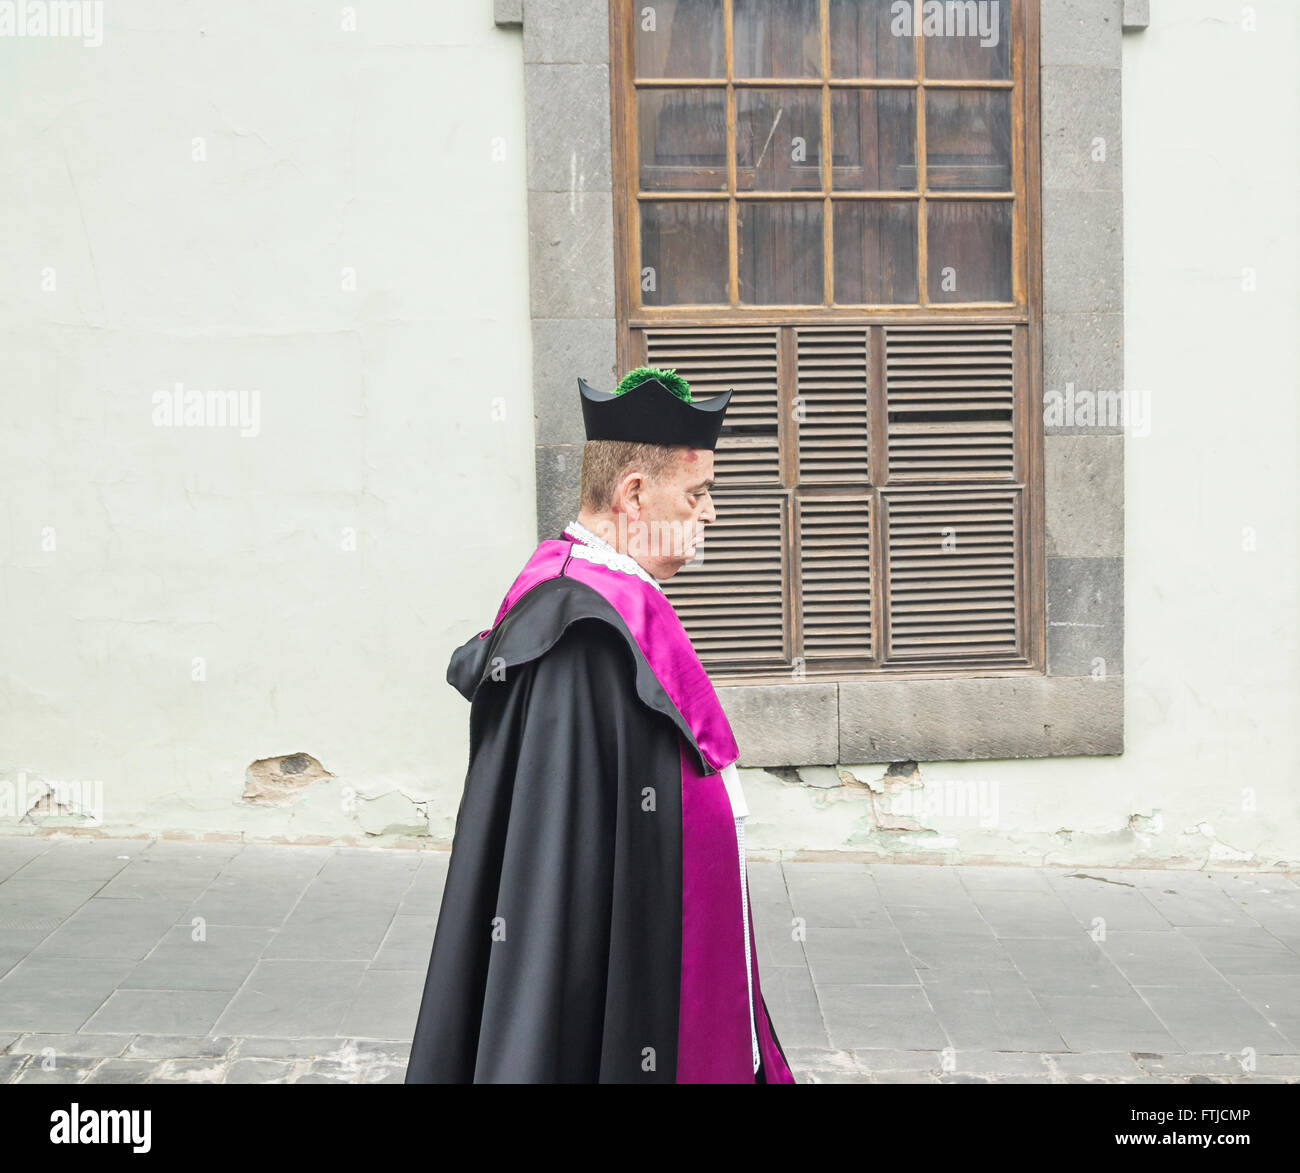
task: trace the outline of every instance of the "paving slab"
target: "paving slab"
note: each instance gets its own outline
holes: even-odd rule
[[[1079,932],[1068,938],[1011,938],[1002,940],[1002,944],[1034,994],[1053,995],[1131,995],[1133,987],[1107,954],[1085,933]]]
[[[339,1026],[338,1032],[352,1038],[387,1039],[413,1036],[426,977],[426,973],[410,970],[381,970],[372,968],[363,974],[356,993]]]
[[[803,949],[813,981],[819,986],[849,984],[885,985],[919,985],[914,963],[897,931],[825,926],[815,926],[808,929]]]
[[[287,1082],[293,1070],[293,1064],[285,1061],[258,1059],[239,1059],[231,1062],[227,1072],[225,1082],[233,1084],[254,1084]]]
[[[1219,989],[1225,979],[1205,958],[1192,941],[1170,928],[1162,930],[1112,931],[1097,940],[1098,947],[1131,984],[1139,986],[1168,985],[1178,987],[1206,986]]]
[[[213,1027],[218,1033],[237,1035],[274,1035],[299,1034],[314,1036],[336,1034],[353,999],[366,968],[365,961],[310,959],[261,960]]]
[[[931,971],[923,977],[925,995],[952,1045],[959,1049],[1042,1052],[1065,1047],[1060,1034],[1021,974],[1005,970],[984,970]]]
[[[939,1048],[948,1044],[949,1039],[923,989],[919,986],[859,985],[822,985],[816,989],[831,1043],[836,1049],[849,1050],[867,1047],[900,1048],[904,1047]],[[775,1024],[779,1036],[781,1025]]]
[[[40,1056],[33,1056],[22,1069],[10,1078],[9,1082],[25,1084],[31,1083],[46,1084],[77,1084],[83,1081],[97,1061],[92,1059],[72,1059],[65,1062],[43,1062]]]
[[[1270,1054],[1286,1054],[1294,1050],[1288,1039],[1270,1026],[1262,1014],[1249,1003],[1226,982],[1220,987],[1183,988],[1168,986],[1138,987],[1138,991],[1151,1009],[1186,1052],[1197,1052],[1219,1050],[1238,1052],[1246,1048]]]
[[[1046,1012],[1070,1051],[1150,1051],[1175,1052],[1184,1049],[1136,992],[1128,995],[1098,994],[1036,995],[1036,999]]]
[[[215,956],[200,948],[188,953],[168,953],[157,950],[137,965],[122,982],[123,988],[135,990],[173,990],[224,991],[231,995],[242,986],[260,958],[260,949],[249,949],[245,955]],[[238,929],[244,926],[223,926]]]
[[[1246,926],[1181,926],[1177,931],[1190,941],[1210,964],[1223,975],[1288,975],[1298,978],[1296,986],[1300,986],[1300,955],[1261,925]]]
[[[147,990],[119,989],[114,991],[99,1009],[85,1023],[86,1031],[115,1032],[133,1035],[149,1029],[178,1034],[199,1033],[209,1030],[230,1001],[230,991],[192,990]]]
[[[41,1055],[49,1052],[59,1056],[94,1057],[120,1056],[125,1050],[130,1039],[119,1034],[66,1033],[58,1034],[36,1034],[24,1034],[8,1047],[11,1054]]]
[[[103,1060],[88,1072],[83,1082],[89,1084],[143,1084],[148,1082],[153,1075],[157,1073],[161,1065],[158,1060],[115,1058],[108,1058]]]
[[[175,1058],[223,1058],[230,1055],[238,1040],[229,1037],[139,1034],[132,1039],[124,1053],[124,1057],[131,1058],[161,1060]]]
[[[370,969],[418,971],[423,977],[428,967],[436,926],[436,918],[432,916],[404,915],[399,914],[394,916],[370,964]]]

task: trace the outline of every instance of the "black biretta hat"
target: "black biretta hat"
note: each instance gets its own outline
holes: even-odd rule
[[[684,445],[694,448],[714,450],[734,388],[701,402],[683,398],[673,391],[663,376],[671,372],[654,373],[654,368],[643,368],[624,377],[625,383],[635,374],[646,372],[630,389],[606,393],[595,390],[582,377],[578,378],[586,440],[610,440],[668,445]],[[684,380],[672,373],[672,380],[690,391]]]

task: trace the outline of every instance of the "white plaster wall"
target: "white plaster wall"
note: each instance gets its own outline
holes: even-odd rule
[[[15,808],[45,779],[102,784],[105,830],[347,836],[375,824],[420,824],[422,799],[435,828],[452,826],[465,767],[468,705],[443,679],[450,650],[485,625],[535,539],[521,34],[493,26],[491,1],[370,0],[357,6],[357,31],[343,30],[343,4],[237,0],[110,0],[100,48],[62,39],[0,38],[0,462],[1,466],[0,832],[21,832]],[[260,430],[154,427],[152,395],[175,386],[260,392]],[[248,809],[238,802],[252,760],[308,752],[335,774],[292,808]],[[206,661],[206,680],[192,680],[194,657]],[[356,291],[343,289],[345,268],[356,269]]]
[[[1300,8],[1286,0],[1242,5],[1231,0],[1153,0],[1151,29],[1125,39],[1124,96],[1126,291],[1126,381],[1131,388],[1151,389],[1152,435],[1127,440],[1126,461],[1126,753],[1119,792],[1165,810],[1170,833],[1204,823],[1217,840],[1265,865],[1300,860],[1300,581],[1297,571],[1298,429],[1297,185],[1300,102],[1295,65],[1300,49]],[[1242,25],[1248,10],[1258,17],[1254,32]]]
[[[340,32],[337,5],[114,0],[102,48],[0,40],[0,395],[4,395],[0,774],[12,804],[18,779],[102,780],[107,830],[337,837],[428,821],[436,840],[449,837],[464,775],[468,707],[443,679],[450,650],[487,623],[535,540],[520,33],[493,28],[489,0],[451,4],[369,0],[355,32]],[[1125,37],[1123,58],[1127,387],[1151,395],[1152,434],[1126,438],[1126,752],[1122,757],[921,764],[923,786],[868,799],[863,788],[815,789],[744,770],[753,850],[888,850],[892,858],[1268,866],[1300,861],[1300,651],[1297,645],[1296,284],[1297,11],[1288,0],[1256,2],[1259,31],[1244,32],[1236,0],[1153,0],[1151,28]],[[152,426],[152,393],[177,384],[261,391],[260,434]],[[255,758],[310,752],[335,774],[288,809],[240,806],[245,769]],[[924,826],[926,833],[876,830],[876,817]],[[340,289],[343,268],[357,269],[356,292]],[[877,786],[881,766],[848,767]],[[206,681],[191,680],[193,657],[206,658]],[[356,528],[357,551],[340,549],[344,528]],[[193,139],[206,139],[207,162],[192,161]],[[0,813],[0,831],[28,830]]]
[[[1300,584],[1297,573],[1298,428],[1297,155],[1300,127],[1295,63],[1300,53],[1300,8],[1290,0],[1152,0],[1150,29],[1124,35],[1122,62],[1126,393],[1150,395],[1151,431],[1125,438],[1125,753],[1120,757],[921,764],[923,788],[880,797],[877,810],[909,814],[935,834],[879,832],[863,791],[803,789],[754,770],[744,774],[756,825],[746,840],[754,847],[857,848],[950,859],[1112,864],[1154,861],[1192,866],[1293,867],[1300,861]],[[879,787],[882,766],[853,767],[856,776]],[[1256,13],[1256,31],[1242,28],[1246,9]],[[1247,270],[1254,270],[1255,290],[1242,286]]]

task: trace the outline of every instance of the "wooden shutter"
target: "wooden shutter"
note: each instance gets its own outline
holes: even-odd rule
[[[664,583],[664,588],[703,663],[778,668],[789,661],[785,604],[786,592],[783,552],[787,543],[785,499],[778,494],[717,492],[715,498],[717,521],[707,527],[696,558]]]
[[[797,353],[797,388],[795,420],[798,424],[798,466],[800,482],[868,482],[868,331],[865,327],[803,328],[795,330]]]
[[[730,388],[734,389],[715,456],[715,476],[720,486],[751,484],[776,484],[780,482],[777,331],[770,329],[704,330],[645,330],[646,364],[675,370],[690,382],[693,397],[706,400]]]
[[[1014,476],[1013,389],[1013,326],[956,326],[889,326],[884,329],[886,384],[889,419],[888,448],[890,480],[1009,479]]]
[[[675,370],[690,382],[693,397],[704,401],[731,388],[733,392],[715,454],[715,503],[718,521],[706,528],[698,557],[663,585],[705,665],[777,669],[789,660],[788,579],[784,555],[789,539],[788,504],[780,488],[778,335],[773,328],[731,330],[676,328],[644,331],[646,364]]]
[[[1017,617],[1017,556],[1020,496],[1018,491],[953,491],[933,490],[885,491],[889,658],[953,661],[1015,656],[1019,647]]]
[[[808,662],[836,658],[864,659],[871,656],[871,501],[867,498],[804,497],[798,500],[799,530],[799,572],[801,655]]]
[[[715,456],[717,521],[707,529],[700,557],[664,585],[705,665],[727,680],[790,671],[797,662],[811,676],[895,668],[1023,663],[1021,485],[1009,482],[1016,471],[1012,446],[1018,373],[1015,326],[1002,324],[949,326],[896,324],[723,329],[647,328],[645,361],[680,371],[700,398],[736,388]],[[886,419],[875,483],[870,462],[873,403]]]

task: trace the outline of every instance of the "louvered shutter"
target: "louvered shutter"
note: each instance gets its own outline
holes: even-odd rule
[[[885,491],[884,496],[887,533],[887,576],[890,658],[953,661],[1015,655],[1018,646],[1016,560],[1019,493],[1012,491]]]
[[[1024,377],[1017,324],[909,324],[742,327],[668,327],[643,329],[645,363],[679,370],[701,399],[736,388],[715,456],[717,521],[707,529],[700,557],[664,585],[704,663],[723,680],[773,676],[799,667],[810,676],[1024,662],[1022,488],[1015,444],[1017,392]]]
[[[696,558],[665,583],[665,590],[705,665],[779,668],[789,661],[785,604],[786,582],[783,553],[786,546],[786,505],[782,497],[770,493],[715,493],[716,522],[707,527]]]
[[[784,495],[759,489],[780,486],[778,340],[775,328],[729,331],[680,329],[645,332],[647,364],[675,370],[690,382],[693,397],[704,401],[731,388],[733,392],[715,454],[715,506],[718,520],[706,528],[697,558],[665,583],[666,591],[705,665],[738,668],[779,668],[789,662],[788,581],[785,553],[788,543],[788,507]]]
[[[1013,327],[888,326],[884,329],[886,383],[889,418],[888,451],[890,480],[966,479],[1010,479],[1014,473],[1012,418],[1013,396]]]
[[[746,330],[697,330],[645,331],[647,365],[675,369],[690,383],[693,397],[704,401],[731,388],[735,390],[727,409],[724,430],[715,453],[715,476],[720,486],[779,484],[778,373],[776,329]]]
[[[838,329],[800,328],[795,331],[797,342],[797,390],[795,420],[799,426],[798,459],[800,482],[868,483],[868,331],[864,326]]]
[[[885,556],[884,608],[888,632],[885,663],[953,663],[1015,660],[1021,650],[1018,598],[1021,496],[1017,490],[959,491],[939,486],[1015,479],[1014,413],[1017,367],[1014,325],[925,325],[884,326],[884,374],[887,409],[888,483],[881,493]]]
[[[802,646],[802,656],[807,663],[832,658],[869,658],[871,654],[871,504],[868,499],[808,498],[799,499],[799,579]]]

